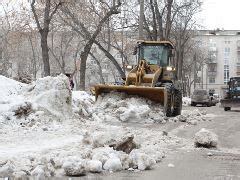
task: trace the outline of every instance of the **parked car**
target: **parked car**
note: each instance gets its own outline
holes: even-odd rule
[[[210,96],[207,91],[208,90],[200,89],[196,89],[195,91],[194,89],[193,95],[191,97],[191,106],[196,106],[197,104],[204,105],[210,107],[210,106],[214,106],[218,103],[217,99],[213,96]]]

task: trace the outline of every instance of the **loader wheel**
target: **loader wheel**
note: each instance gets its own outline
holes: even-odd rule
[[[173,91],[175,91],[174,94],[173,109],[172,116],[176,116],[181,115],[182,105],[182,94],[180,90],[176,89]]]
[[[167,101],[165,109],[165,114],[167,117],[171,117],[173,115],[172,111],[173,113],[173,102],[172,104],[174,96],[174,91],[172,90],[174,90],[171,84],[168,85],[168,84],[164,87],[166,87],[167,95]]]

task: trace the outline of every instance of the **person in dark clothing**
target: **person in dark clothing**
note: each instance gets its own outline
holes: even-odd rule
[[[70,85],[72,91],[74,88],[74,83],[72,79],[70,79]]]
[[[71,74],[66,74],[66,75],[69,79],[70,87],[72,91],[74,88],[74,84]]]

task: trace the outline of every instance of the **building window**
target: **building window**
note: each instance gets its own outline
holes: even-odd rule
[[[215,82],[215,77],[209,77],[209,82],[210,84],[214,84]]]
[[[224,52],[226,53],[230,53],[230,47],[225,47]]]
[[[230,56],[230,48],[229,47],[225,47],[224,52],[224,57],[227,58]]]
[[[224,40],[225,44],[230,44],[232,42],[230,41],[225,41]]]
[[[224,84],[228,84],[227,83],[229,80],[229,65],[224,65]]]
[[[224,65],[229,65],[229,58],[224,58]]]

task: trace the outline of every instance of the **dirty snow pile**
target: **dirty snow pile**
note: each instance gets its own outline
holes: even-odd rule
[[[73,111],[75,114],[82,115],[88,117],[90,117],[92,113],[92,107],[94,103],[95,99],[95,97],[84,91],[73,91],[72,94],[73,98],[72,99],[72,105]]]
[[[197,125],[197,123],[202,121],[211,120],[209,117],[209,116],[206,111],[206,109],[202,109],[204,108],[200,109],[188,110],[182,110],[182,111],[181,115],[175,117],[169,118],[169,121],[172,122],[185,122],[192,125]]]
[[[207,148],[216,147],[218,143],[218,136],[214,133],[209,130],[208,130],[204,128],[201,129],[201,130],[196,133],[194,138],[195,140],[195,146],[198,147],[205,147]]]
[[[165,117],[163,111],[163,107],[153,102],[146,99],[141,98],[134,96],[128,96],[122,93],[113,92],[103,96],[99,96],[97,102],[93,106],[93,108],[86,111],[92,112],[92,116],[93,120],[97,121],[106,122],[119,122],[150,123],[166,123],[167,121],[174,122],[185,122],[192,125],[196,125],[200,121],[207,121],[207,114],[205,109],[183,110],[181,115],[174,117]]]
[[[183,106],[190,106],[191,104],[191,98],[187,97],[182,97],[182,102]]]
[[[116,126],[102,122],[102,119],[111,119],[110,115],[114,114],[113,118],[120,118],[120,113],[123,121],[131,121],[131,114],[128,110],[133,112],[135,120],[143,118],[149,119],[151,116],[153,120],[160,121],[163,117],[159,107],[155,107],[150,102],[143,104],[141,99],[137,100],[133,98],[129,98],[126,103],[119,96],[118,101],[123,106],[115,106],[113,102],[109,101],[103,107],[101,103],[99,108],[106,108],[102,115],[98,112],[97,106],[93,106],[94,98],[85,92],[77,92],[71,93],[68,78],[62,74],[56,77],[49,77],[41,78],[29,85],[24,85],[6,78],[0,76],[0,85],[7,84],[7,88],[2,88],[0,106],[0,133],[1,137],[0,146],[0,177],[9,177],[21,178],[27,176],[35,176],[41,179],[48,177],[77,176],[90,172],[115,171],[126,169],[127,170],[143,170],[153,168],[155,164],[161,160],[170,149],[167,147],[182,146],[186,141],[168,133],[163,133],[157,129],[150,129],[142,127],[130,127]],[[142,107],[129,106],[128,101],[136,105],[142,104]],[[134,139],[126,143],[124,139],[130,139]],[[107,107],[114,107],[108,111]],[[156,117],[152,113],[152,112],[157,113]],[[96,120],[98,114],[100,119]],[[112,112],[113,109],[118,112]]]
[[[99,96],[97,101],[94,105],[92,112],[93,112],[92,117],[93,115],[94,120],[117,122],[117,121],[126,122],[151,123],[152,122],[165,122],[166,118],[163,113],[163,109],[160,105],[156,105],[154,102],[141,98],[134,96],[128,96],[122,93],[114,92],[108,94],[104,96]]]

